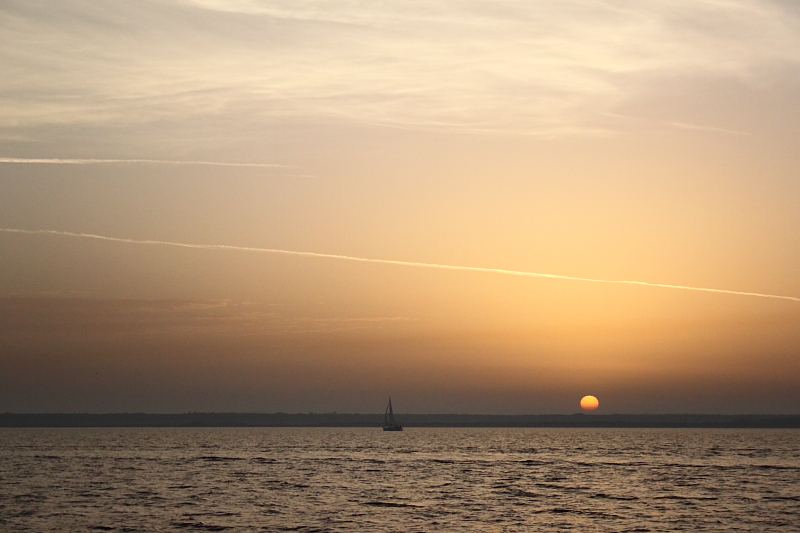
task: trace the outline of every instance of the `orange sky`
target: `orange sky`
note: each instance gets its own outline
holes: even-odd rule
[[[318,0],[298,6],[268,1],[169,0],[93,6],[67,0],[55,15],[47,2],[8,2],[1,8],[0,79],[0,229],[53,230],[130,239],[277,249],[398,261],[521,271],[602,280],[627,280],[800,298],[800,105],[800,11],[786,2],[745,0],[677,3],[652,0],[625,8],[614,2],[497,2],[352,4]],[[160,246],[0,230],[0,411],[379,411],[390,393],[399,412],[572,413],[586,393],[600,398],[600,412],[797,413],[800,409],[800,303],[795,300],[346,261],[328,258]]]

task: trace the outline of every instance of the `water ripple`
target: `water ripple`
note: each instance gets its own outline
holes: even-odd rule
[[[0,429],[0,529],[5,533],[28,531],[297,531],[301,532],[404,531],[550,532],[567,530],[609,532],[728,531],[798,532],[800,528],[800,435],[797,430],[556,429],[411,429],[399,434],[385,434],[380,429],[314,428],[134,428],[126,429]]]

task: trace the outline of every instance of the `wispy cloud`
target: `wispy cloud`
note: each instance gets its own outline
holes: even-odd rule
[[[800,297],[731,290],[629,280],[612,280],[513,270],[506,269],[442,264],[370,258],[324,253],[216,244],[198,244],[156,240],[143,240],[114,237],[95,234],[50,230],[32,230],[13,228],[0,228],[0,232],[33,235],[48,235],[92,239],[130,244],[166,246],[207,250],[222,250],[289,255],[387,265],[494,274],[594,283],[628,285],[733,295],[788,300],[800,302]]]
[[[596,117],[667,78],[686,76],[724,76],[746,81],[758,79],[769,68],[800,64],[800,24],[797,11],[768,0],[648,0],[632,4],[591,0],[490,0],[389,2],[314,0],[306,2],[239,0],[163,0],[155,2],[90,3],[67,0],[58,3],[12,0],[0,6],[2,29],[0,36],[0,127],[8,129],[45,124],[143,124],[208,116],[229,118],[228,127],[280,119],[336,119],[400,127],[536,134],[603,133],[615,124],[596,124]]]
[[[689,123],[677,122],[670,122],[669,125],[677,128],[691,130],[706,131],[715,132],[733,135],[747,135],[747,132],[722,128],[707,126],[698,125]]]
[[[25,164],[56,164],[79,165],[104,164],[155,164],[178,165],[202,165],[232,167],[286,167],[286,165],[276,164],[254,163],[221,162],[203,161],[184,161],[141,159],[74,159],[52,158],[22,158],[0,157],[0,163]]]
[[[177,334],[251,335],[259,336],[268,335],[322,333],[332,333],[391,327],[417,321],[412,318],[400,316],[296,316],[291,313],[275,312],[273,304],[230,300],[153,300],[80,298],[41,293],[0,296],[0,334],[10,337],[32,335],[85,335],[134,333],[138,335]]]

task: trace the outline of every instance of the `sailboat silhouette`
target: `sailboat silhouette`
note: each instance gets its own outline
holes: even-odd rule
[[[391,398],[389,398],[389,402],[385,411],[384,420],[383,431],[403,431],[403,427],[397,424],[393,412],[392,407]]]

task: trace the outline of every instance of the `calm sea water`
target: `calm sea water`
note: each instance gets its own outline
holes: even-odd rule
[[[0,429],[0,531],[377,531],[579,531],[583,532],[684,531],[800,531],[800,430],[551,429],[408,429],[400,434],[360,428],[148,429]]]

